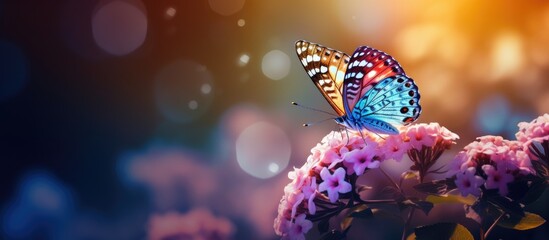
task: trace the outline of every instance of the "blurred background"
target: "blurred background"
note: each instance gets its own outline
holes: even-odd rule
[[[171,0],[0,0],[0,161],[0,221],[3,239],[178,239],[207,233],[206,239],[276,239],[272,226],[289,170],[305,162],[311,148],[332,130],[338,129],[332,121],[306,128],[301,123],[323,120],[329,116],[290,106],[292,100],[311,107],[332,111],[308,77],[294,53],[294,42],[301,38],[352,54],[357,46],[368,45],[392,54],[419,86],[423,113],[418,122],[439,122],[462,138],[444,160],[449,160],[457,151],[480,135],[491,134],[513,139],[519,121],[529,121],[549,110],[549,4],[542,0],[525,2],[511,1],[370,1],[348,0],[335,1]],[[547,225],[522,234],[528,238],[547,239]],[[415,224],[428,223],[453,212],[439,212],[435,209],[432,218],[419,218]],[[409,165],[404,161],[386,165],[396,176]],[[546,197],[535,211],[548,219]],[[458,208],[451,210],[461,218],[463,210]]]

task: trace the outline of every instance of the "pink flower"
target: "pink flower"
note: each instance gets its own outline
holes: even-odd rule
[[[302,214],[296,217],[294,222],[289,224],[288,230],[286,235],[283,235],[282,239],[295,240],[305,240],[305,233],[306,233],[311,229],[313,225],[311,221],[307,220],[305,214]]]
[[[518,124],[519,130],[516,134],[518,141],[522,143],[523,150],[533,159],[537,160],[541,160],[545,162],[545,164],[549,164],[549,114],[546,113],[530,122],[522,122]]]
[[[393,159],[397,161],[401,161],[403,156],[409,149],[409,144],[405,144],[401,136],[402,135],[389,135],[384,142],[382,147],[382,151],[385,155],[387,159]]]
[[[363,174],[366,168],[371,169],[379,167],[380,163],[379,161],[375,159],[377,157],[375,156],[376,152],[372,150],[377,146],[368,145],[368,146],[362,149],[357,149],[350,152],[346,155],[345,159],[345,163],[348,168],[347,174],[351,174],[355,173],[359,176]]]
[[[345,154],[349,152],[349,150],[345,147],[341,147],[339,148],[332,148],[325,152],[324,156],[321,161],[325,164],[324,165],[330,167],[328,168],[333,168],[335,165],[344,161],[345,155]]]
[[[476,176],[475,173],[476,171],[474,167],[469,167],[471,168],[468,168],[463,172],[457,174],[456,177],[455,183],[462,195],[462,196],[466,196],[469,194],[476,196],[480,196],[480,186],[484,183],[484,179],[479,176]]]
[[[526,175],[532,172],[530,160],[526,153],[522,151],[520,142],[506,140],[499,136],[481,136],[476,141],[467,145],[450,164],[452,173],[456,175],[457,179],[461,180],[465,179],[463,174],[472,174],[465,172],[474,169],[474,173],[485,181],[485,189],[499,189],[499,195],[506,196],[509,192],[506,184],[513,182],[517,177]],[[460,189],[462,193],[470,191],[463,185],[467,182],[461,182],[462,186]]]
[[[507,184],[514,180],[513,174],[512,176],[503,165],[505,164],[501,164],[496,168],[490,165],[483,165],[482,168],[486,175],[487,175],[487,179],[485,185],[486,189],[498,189],[501,196],[507,196],[508,192]]]
[[[453,176],[457,174],[459,172],[461,172],[470,167],[475,167],[470,164],[465,164],[469,161],[469,157],[466,153],[466,152],[460,151],[448,165],[449,168],[447,172],[448,176]]]
[[[428,128],[428,126],[424,124],[417,124],[407,128],[405,132],[404,132],[411,146],[416,149],[420,149],[424,146],[430,146],[434,145],[437,136],[433,136],[431,132],[431,128]]]
[[[526,122],[522,122],[518,124],[519,130],[516,134],[517,140],[524,143],[532,141],[536,141],[540,142],[544,140],[549,140],[549,114],[545,114],[541,116],[528,123]]]
[[[413,164],[410,169],[417,172],[421,183],[425,177],[429,172],[430,168],[435,164],[445,150],[449,149],[455,143],[454,141],[460,137],[443,127],[442,127],[437,123],[430,123],[428,124],[419,124],[413,125],[407,128],[401,133],[405,142],[409,143],[408,155]]]
[[[346,171],[341,167],[335,170],[332,175],[326,167],[321,170],[320,175],[323,181],[320,184],[318,190],[321,192],[327,191],[330,202],[335,203],[339,197],[339,193],[346,193],[352,190],[351,184],[345,181]]]
[[[316,206],[314,203],[317,187],[316,181],[316,177],[312,177],[310,181],[311,182],[310,185],[306,185],[302,190],[304,195],[304,198],[308,200],[308,207],[309,213],[314,215],[316,212]]]

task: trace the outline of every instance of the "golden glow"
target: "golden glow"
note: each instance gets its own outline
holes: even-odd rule
[[[519,73],[524,63],[523,42],[521,38],[517,33],[511,32],[506,32],[498,35],[494,41],[492,45],[491,55],[492,69],[492,77],[496,79],[504,77],[513,75]]]

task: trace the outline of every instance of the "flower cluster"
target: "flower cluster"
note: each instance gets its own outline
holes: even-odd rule
[[[345,204],[342,200],[353,201],[361,201],[356,193],[355,181],[357,177],[362,175],[369,169],[379,168],[381,162],[388,159],[400,161],[407,152],[420,168],[426,170],[436,161],[442,152],[450,147],[458,136],[436,123],[430,124],[418,124],[402,129],[400,134],[383,137],[369,132],[356,132],[352,131],[332,132],[325,136],[311,151],[306,163],[300,168],[296,168],[287,175],[293,181],[284,188],[284,195],[279,204],[278,213],[274,226],[276,233],[284,238],[295,239],[303,239],[305,233],[312,229],[312,221],[337,214]],[[424,155],[429,155],[428,160],[424,161]],[[416,158],[412,157],[411,153],[415,153]]]
[[[427,124],[419,124],[413,125],[403,130],[401,134],[402,140],[405,144],[402,149],[408,149],[408,155],[413,163],[410,170],[417,171],[421,182],[427,174],[429,170],[436,162],[439,159],[443,152],[451,147],[459,137],[458,135],[441,126],[437,123],[431,123]]]
[[[543,159],[549,165],[549,114],[546,113],[530,122],[522,122],[518,124],[519,130],[516,134],[517,140],[523,143],[524,149],[533,159]]]
[[[224,218],[220,218],[213,216],[211,212],[205,209],[195,209],[184,215],[176,212],[170,212],[163,214],[154,215],[150,218],[149,222],[148,239],[156,240],[167,239],[230,239],[234,231],[234,226],[230,221]]]
[[[549,114],[545,113],[547,114],[542,115],[530,122],[522,122],[518,124],[519,130],[516,134],[516,137],[518,141],[525,143],[532,141],[538,141],[540,142],[545,140],[549,140]]]
[[[341,196],[352,191],[351,176],[358,176],[363,174],[366,170],[379,167],[380,162],[385,158],[381,153],[380,137],[366,133],[361,134],[354,132],[347,131],[343,132],[332,132],[325,136],[311,151],[306,163],[300,168],[296,168],[287,175],[293,181],[284,188],[284,195],[279,204],[278,213],[274,226],[276,233],[284,238],[293,239],[303,239],[305,233],[312,229],[312,222],[305,217],[317,214],[317,208],[322,211],[338,204]]]
[[[458,189],[463,196],[470,194],[478,197],[483,189],[497,189],[499,194],[506,197],[509,193],[508,184],[516,180],[517,177],[526,175],[532,172],[530,159],[524,151],[521,142],[506,140],[499,136],[483,136],[466,146],[454,159],[451,164],[451,174],[456,176],[455,182]]]

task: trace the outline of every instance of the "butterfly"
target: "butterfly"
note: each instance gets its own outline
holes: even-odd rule
[[[360,132],[365,129],[376,134],[399,134],[398,127],[412,123],[418,118],[421,112],[419,89],[412,79],[407,76],[402,68],[394,58],[379,50],[366,46],[359,46],[350,57],[346,53],[299,39],[295,45],[297,54],[306,72],[328,102],[338,115],[335,121],[340,125]]]

